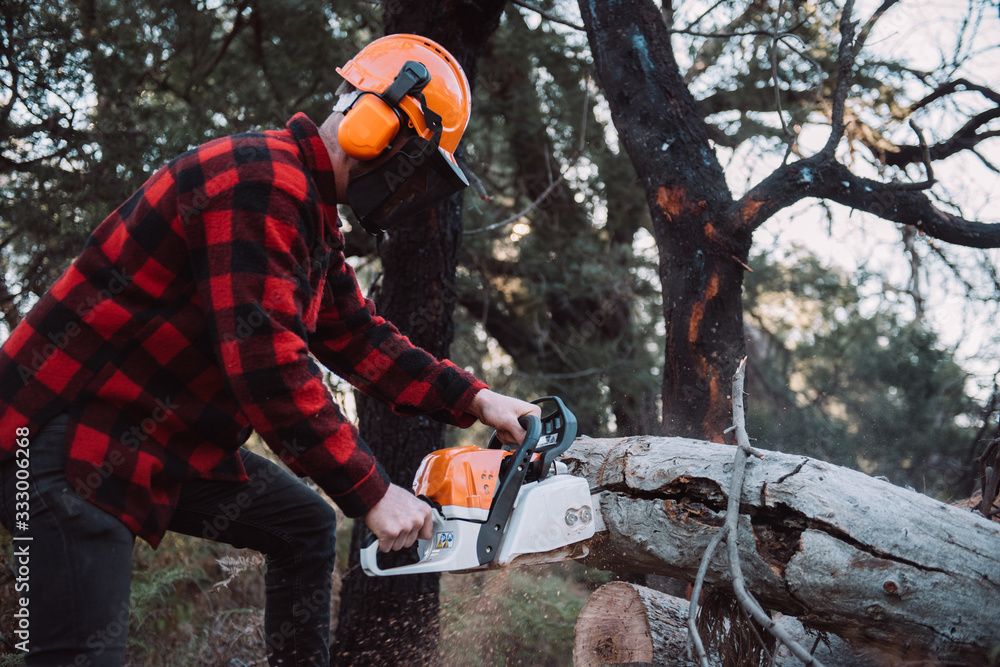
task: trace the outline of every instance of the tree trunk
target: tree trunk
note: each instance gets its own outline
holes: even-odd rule
[[[734,222],[732,211],[733,203],[722,169],[709,142],[705,125],[673,56],[669,34],[659,9],[649,0],[626,0],[620,4],[583,0],[579,3],[597,71],[617,130],[645,190],[658,249],[666,331],[666,348],[663,387],[663,433],[721,441],[730,418],[729,381],[744,353],[741,292],[743,272],[752,239]]]
[[[414,221],[382,237],[378,245],[383,271],[381,289],[376,299],[379,313],[395,324],[412,342],[440,358],[446,358],[454,335],[453,312],[456,299],[455,272],[462,234],[461,196],[455,196]],[[357,566],[359,546],[364,533],[360,520],[353,534],[348,570],[341,593],[341,608],[331,664],[372,665],[427,665],[437,663],[439,574],[378,578],[367,577]],[[426,0],[422,2],[384,3],[385,34],[405,32],[423,35],[439,42],[459,60],[471,84],[475,83],[477,57],[499,21],[504,2],[469,3]],[[360,431],[394,482],[408,489],[420,461],[428,453],[444,446],[443,425],[422,417],[400,418],[387,406],[358,395]]]
[[[837,634],[850,642],[883,650],[885,659],[949,660],[948,664],[987,664],[987,653],[1000,642],[1000,622],[992,606],[1000,590],[1000,526],[979,516],[855,471],[800,456],[766,451],[764,459],[750,459],[742,497],[738,544],[747,585],[764,607],[797,617],[808,627]],[[679,438],[634,437],[617,440],[579,439],[563,457],[573,473],[586,477],[596,491],[605,530],[583,545],[590,551],[584,563],[607,570],[656,573],[694,581],[705,547],[723,523],[734,453],[730,446]],[[719,550],[707,573],[706,588],[728,589],[729,567],[725,550]]]
[[[619,582],[613,582],[600,587],[583,607],[576,623],[573,663],[576,667],[595,667],[599,665],[627,663],[649,664],[658,667],[686,667],[695,664],[687,658],[688,614],[690,601],[645,587]],[[836,636],[827,636],[824,641],[817,641],[817,633],[809,634],[794,617],[780,615],[774,619],[794,640],[807,647],[816,646],[812,654],[827,667],[871,667],[876,664]],[[778,647],[772,664],[778,667],[795,667],[802,664],[784,647]],[[715,667],[721,663],[710,656],[711,664]]]

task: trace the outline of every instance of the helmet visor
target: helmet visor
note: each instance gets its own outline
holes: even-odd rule
[[[433,143],[419,136],[413,136],[384,163],[373,169],[352,178],[347,187],[348,202],[366,232],[376,235],[415,216],[422,211],[468,186],[468,181],[464,174],[448,155]]]

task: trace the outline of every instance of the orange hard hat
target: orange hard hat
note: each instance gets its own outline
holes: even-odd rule
[[[336,71],[359,91],[382,94],[387,90],[408,61],[420,62],[428,70],[431,79],[422,90],[427,108],[441,116],[441,131],[439,149],[454,164],[454,155],[468,123],[471,111],[471,91],[466,75],[456,60],[446,49],[428,38],[411,34],[393,34],[378,39],[366,46],[352,59]],[[399,106],[409,119],[410,123],[419,135],[430,140],[434,133],[428,126],[420,102],[411,95],[406,95],[399,101]]]

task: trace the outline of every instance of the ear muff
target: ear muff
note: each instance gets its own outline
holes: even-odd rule
[[[388,147],[400,129],[399,102],[408,94],[418,96],[427,113],[421,92],[430,81],[431,77],[426,67],[420,62],[406,61],[391,84],[380,94],[372,92],[363,94],[348,112],[338,128],[338,141],[342,149],[353,158],[364,161],[376,158]],[[437,116],[438,127],[437,131],[440,136],[440,117]]]
[[[390,144],[400,129],[400,122],[398,112],[376,94],[363,94],[339,125],[337,136],[339,144],[346,154],[355,159],[363,161],[371,160],[379,156]]]

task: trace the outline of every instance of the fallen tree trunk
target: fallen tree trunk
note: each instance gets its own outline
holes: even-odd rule
[[[1000,642],[1000,618],[993,605],[1000,590],[1000,526],[966,510],[961,510],[861,473],[800,456],[765,451],[765,458],[749,461],[740,508],[738,548],[748,589],[768,608],[799,618],[804,625],[883,650],[904,660],[939,660],[954,664],[986,664],[989,651]],[[578,439],[563,457],[573,473],[586,477],[598,494],[603,530],[586,544],[588,565],[615,571],[656,573],[693,581],[707,544],[722,525],[735,449],[730,446],[681,438],[634,437],[614,440]],[[706,587],[729,588],[728,556],[720,550],[707,570]]]
[[[658,667],[688,667],[693,664],[687,656],[687,625],[688,601],[650,588],[624,582],[610,582],[594,592],[582,609],[575,626],[573,661],[574,667],[595,667],[612,664],[646,664]],[[776,621],[794,639],[804,645],[815,646],[814,655],[827,667],[873,667],[876,663],[860,654],[841,639],[831,635],[825,641],[817,641],[818,634],[809,635],[795,617],[781,616]],[[792,667],[802,664],[785,647],[779,646],[771,663],[776,667]]]

